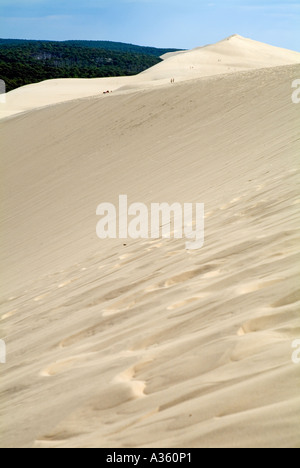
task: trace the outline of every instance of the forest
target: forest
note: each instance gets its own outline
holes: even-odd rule
[[[161,61],[160,56],[176,49],[159,49],[105,41],[67,41],[63,42],[18,40],[0,39],[0,79],[5,80],[7,92],[24,85],[57,78],[92,78],[135,75],[155,65]]]

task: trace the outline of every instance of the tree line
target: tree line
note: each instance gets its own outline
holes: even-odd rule
[[[159,49],[143,47],[126,44],[101,41],[68,41],[62,42],[42,41],[10,40],[0,39],[0,79],[5,80],[7,92],[24,85],[57,78],[92,78],[135,75],[161,62],[160,55],[174,50],[172,49]]]

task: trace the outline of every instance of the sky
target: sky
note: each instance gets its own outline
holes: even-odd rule
[[[300,0],[222,0],[57,0],[0,0],[0,38],[59,40],[77,39],[82,40],[107,40],[159,47],[189,49],[218,41],[233,34],[237,34],[284,48],[300,51]]]

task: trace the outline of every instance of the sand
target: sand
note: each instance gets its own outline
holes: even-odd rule
[[[299,107],[291,102],[291,82],[300,77],[300,64],[278,66],[266,60],[258,68],[207,77],[178,82],[118,92],[106,97],[88,97],[32,110],[1,121],[0,136],[1,166],[1,244],[0,335],[7,343],[7,364],[0,364],[1,447],[299,447],[300,367],[292,362],[292,341],[300,338],[299,301]],[[99,240],[96,236],[96,206],[102,202],[117,202],[119,194],[127,194],[131,202],[205,202],[205,247],[195,251],[185,250],[185,239],[129,240]],[[217,46],[223,56],[232,40]],[[39,105],[43,93],[36,92]],[[261,45],[262,57],[267,46]]]

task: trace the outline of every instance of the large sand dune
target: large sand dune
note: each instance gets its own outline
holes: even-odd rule
[[[7,342],[7,365],[0,365],[1,427],[0,445],[4,447],[239,447],[246,446],[299,447],[300,433],[300,367],[292,362],[292,341],[300,336],[299,301],[299,107],[291,101],[291,82],[300,76],[300,65],[294,65],[215,76],[146,90],[67,102],[21,114],[2,121],[0,133],[2,181],[0,335]],[[117,202],[119,194],[127,194],[131,202],[204,202],[206,207],[205,246],[198,251],[186,251],[185,240],[127,240],[99,240],[95,234],[97,205],[103,201]]]
[[[7,104],[0,106],[0,118],[9,116],[36,108],[85,97],[100,95],[107,91],[118,93],[123,93],[147,89],[168,84],[173,77],[179,83],[197,78],[237,72],[247,70],[295,64],[300,64],[300,53],[279,48],[235,35],[217,43],[189,51],[170,53],[163,56],[164,61],[157,65],[136,76],[93,79],[57,79],[22,87],[7,94]]]

